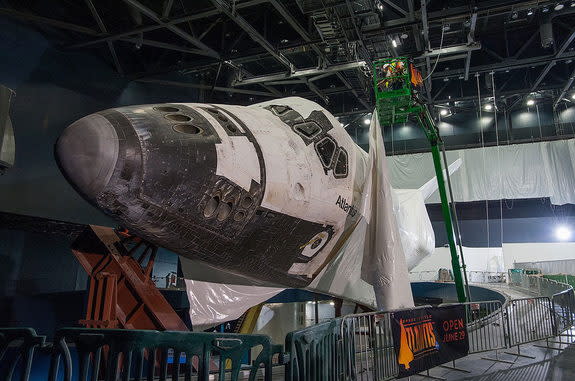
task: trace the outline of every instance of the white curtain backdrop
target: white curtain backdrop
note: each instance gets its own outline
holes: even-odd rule
[[[451,176],[454,193],[456,201],[473,201],[486,200],[550,197],[552,204],[559,205],[575,202],[575,139],[564,140],[452,151],[447,152],[449,165],[460,157],[463,162],[461,168]],[[393,156],[388,158],[388,162],[392,186],[399,189],[416,189],[435,176],[431,153],[414,154]],[[426,202],[431,203],[440,203],[438,194],[436,191]]]

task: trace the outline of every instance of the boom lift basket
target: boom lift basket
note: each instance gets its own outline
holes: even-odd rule
[[[407,121],[410,114],[421,112],[421,107],[414,100],[415,87],[421,83],[421,77],[418,71],[410,64],[408,59],[404,57],[390,58],[374,61],[374,84],[376,100],[376,108],[378,112],[378,117],[381,125],[390,125],[396,123],[402,123]]]

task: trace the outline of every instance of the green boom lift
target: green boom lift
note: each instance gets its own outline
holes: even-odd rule
[[[376,60],[373,65],[376,108],[380,125],[389,125],[406,122],[410,116],[414,116],[422,129],[431,145],[431,149],[441,202],[444,221],[450,249],[453,274],[459,302],[466,302],[466,294],[462,274],[465,269],[462,251],[461,254],[463,267],[460,262],[455,241],[451,211],[448,201],[440,153],[443,143],[433,119],[426,105],[419,100],[416,90],[412,84],[412,72],[409,60],[405,56],[397,58]]]

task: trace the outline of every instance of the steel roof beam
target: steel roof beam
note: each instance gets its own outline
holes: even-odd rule
[[[221,13],[218,9],[211,10],[166,21],[161,24],[140,27],[127,31],[80,43],[71,45],[68,48],[80,48],[104,42],[116,40],[121,38],[152,31],[165,28],[168,26],[174,26],[178,24],[201,19],[218,15]],[[261,4],[267,2],[267,0],[251,0],[242,3],[236,4],[236,9],[249,7]]]
[[[382,1],[398,13],[404,16],[408,16],[408,12],[404,9],[396,4],[391,0],[384,0]]]
[[[439,49],[432,49],[426,52],[419,56],[415,57],[415,59],[424,59],[438,56],[439,55],[443,55],[441,56],[452,54],[463,53],[470,52],[475,50],[479,50],[483,47],[480,42],[475,42],[471,44],[461,44],[447,47]]]
[[[198,84],[182,82],[165,80],[153,79],[136,79],[137,82],[158,84],[167,86],[182,87],[198,89],[205,90],[211,90],[221,92],[235,93],[242,94],[259,96],[275,98],[277,95],[270,92],[265,92],[253,90],[233,88],[216,86],[202,84]]]
[[[311,38],[307,32],[280,3],[276,0],[268,0],[280,14],[304,40],[308,43],[312,42]],[[364,98],[358,94],[352,87],[347,80],[340,72],[336,73],[338,78],[352,93],[362,105],[368,109],[371,108]],[[327,66],[331,65],[330,60],[326,57],[324,53],[315,43],[310,43],[311,47],[316,53],[324,62]],[[317,80],[313,78],[309,80],[311,81]]]
[[[547,75],[551,69],[554,67],[558,60],[553,60],[548,63],[536,80],[531,89],[533,92],[541,82]],[[575,31],[572,31],[568,38],[563,42],[560,48],[555,55],[555,57],[560,57],[571,44],[575,38]]]
[[[332,66],[324,68],[318,68],[297,70],[291,73],[280,73],[260,76],[234,81],[233,86],[238,86],[255,84],[260,83],[265,83],[273,81],[277,81],[303,77],[314,76],[327,73],[334,73],[347,70],[358,68],[366,65],[365,61],[361,61],[359,62],[354,62]]]
[[[513,58],[517,59],[530,45],[540,33],[539,30],[536,30],[531,36],[520,48],[513,56]]]
[[[61,29],[66,30],[72,31],[88,35],[94,36],[98,36],[102,34],[90,28],[85,27],[73,24],[36,15],[24,12],[17,11],[12,9],[4,8],[0,8],[0,15],[12,17],[23,21],[27,21],[39,24],[47,25]]]
[[[170,44],[158,41],[151,40],[145,39],[141,39],[134,37],[127,37],[125,38],[121,38],[120,41],[128,42],[136,44],[140,43],[143,45],[151,46],[169,50],[178,51],[185,53],[200,55],[204,55],[209,57],[213,57],[207,54],[204,50],[189,48],[177,45]]]
[[[195,37],[186,32],[180,28],[174,25],[164,22],[156,13],[139,2],[135,0],[123,0],[123,1],[136,9],[151,19],[158,24],[161,25],[180,37],[194,45],[200,49],[206,52],[206,54],[214,58],[219,59],[220,55],[214,50],[209,47]]]
[[[575,58],[575,52],[568,52],[557,58],[553,55],[541,56],[517,60],[510,58],[496,64],[482,65],[470,68],[470,74],[482,73],[494,71],[501,71],[519,69],[534,66],[539,66],[544,65],[553,60],[562,61]],[[464,75],[464,69],[454,69],[440,72],[432,76],[433,79],[456,78],[459,76]]]
[[[436,99],[435,102],[437,104],[462,101],[477,101],[477,94],[466,96],[457,96],[445,97],[440,99]],[[529,94],[532,92],[529,86],[528,88],[523,88],[512,90],[502,91],[496,94],[497,97],[508,98],[506,97],[519,96]],[[550,85],[539,88],[539,91],[546,91],[561,89],[560,85]],[[493,93],[488,93],[482,98],[491,98]]]
[[[423,32],[425,48],[426,52],[431,50],[429,35],[429,26],[427,18],[426,0],[421,0],[421,18],[423,26]],[[431,93],[431,88],[432,84],[431,77],[431,65],[430,56],[425,57],[426,62],[427,76],[428,77],[425,84],[425,88],[428,100],[432,100]]]
[[[559,96],[556,100],[553,105],[554,108],[556,108],[560,101],[561,101],[572,85],[575,79],[575,70],[573,70],[567,82],[564,87],[563,87]]]
[[[101,32],[108,34],[107,29],[95,7],[92,0],[85,0],[86,3]],[[108,48],[112,57],[114,64],[116,68],[117,72],[123,75],[123,70],[118,58],[117,54],[112,41],[107,41]]]
[[[282,65],[286,66],[289,70],[293,70],[294,66],[283,54],[272,46],[267,39],[266,39],[248,22],[243,17],[233,10],[231,5],[226,0],[210,0],[218,10],[225,14],[246,32],[253,40],[259,44],[271,55],[279,61]],[[126,1],[134,1],[132,0],[123,0]]]
[[[162,19],[166,19],[169,17],[173,4],[173,0],[165,0],[163,6],[162,15]]]
[[[3,12],[8,10],[0,9],[0,14],[4,14],[19,19],[35,23],[49,25],[60,29],[76,31],[77,32],[94,36],[101,35],[97,31],[77,25],[67,23],[63,23],[57,20],[50,19],[43,17],[20,12]],[[137,37],[123,37],[114,40],[119,40],[136,44],[140,43],[144,45],[152,46],[170,50],[199,55],[207,55],[203,50],[189,48],[185,47],[152,40],[136,38]],[[104,41],[111,44],[112,40],[111,40]],[[210,54],[209,57],[213,57]]]

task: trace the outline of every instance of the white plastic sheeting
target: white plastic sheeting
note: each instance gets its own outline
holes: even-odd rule
[[[463,162],[460,170],[452,176],[452,184],[456,201],[470,201],[506,199],[550,197],[552,203],[558,205],[575,202],[575,139],[565,140],[451,151],[447,152],[449,163],[461,158]],[[433,161],[430,153],[415,154],[395,156],[388,158],[391,177],[391,183],[394,188],[411,189],[418,188],[434,175]],[[438,193],[436,192],[426,201],[430,203],[440,203]]]
[[[374,287],[377,308],[381,310],[394,309],[413,306],[413,299],[409,282],[407,266],[397,220],[393,211],[393,195],[388,176],[387,163],[381,130],[377,116],[377,112],[374,111],[370,126],[369,139],[368,179],[364,191],[362,202],[363,213],[368,223],[366,231],[363,260],[361,268],[361,277]]]
[[[190,317],[194,327],[206,327],[237,319],[252,306],[259,304],[269,299],[285,289],[281,288],[263,287],[254,286],[234,285],[198,281],[187,279],[185,281],[187,293],[190,304]]]
[[[420,190],[402,189],[394,190],[394,212],[398,225],[404,254],[408,269],[415,267],[422,259],[433,253],[435,245],[435,238],[432,226],[428,216],[424,201],[424,196]]]
[[[383,140],[375,111],[370,126],[370,149],[367,167],[367,180],[363,191],[361,210],[362,218],[336,255],[323,269],[307,288],[316,291],[340,297],[383,310],[411,307],[413,303],[407,267],[412,267],[434,251],[434,235],[424,203],[425,198],[433,187],[406,189],[393,189],[390,184]],[[192,323],[196,326],[213,325],[238,318],[250,307],[265,301],[283,289],[279,288],[226,284],[186,280]],[[433,173],[426,180],[434,177]]]

